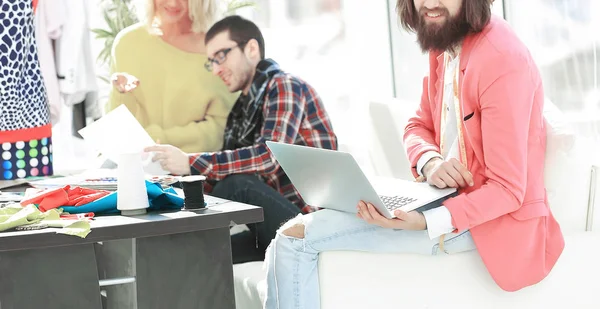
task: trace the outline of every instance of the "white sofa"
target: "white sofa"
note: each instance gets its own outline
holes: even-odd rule
[[[593,160],[600,158],[570,131],[560,120],[560,114],[550,102],[546,106],[545,116],[552,125],[548,133],[548,148],[546,160],[546,183],[551,207],[564,232],[566,241],[565,251],[549,277],[537,285],[512,293],[504,292],[494,283],[476,252],[438,256],[420,256],[404,254],[377,254],[342,251],[321,253],[319,265],[321,293],[321,305],[323,309],[384,308],[545,308],[600,308],[600,298],[596,295],[600,290],[600,233],[589,231],[595,222],[596,230],[600,229],[600,208],[593,214],[592,193],[600,184],[594,185],[592,179]],[[412,179],[409,169],[409,164],[400,142],[403,129],[408,117],[414,113],[414,107],[395,100],[374,102],[370,105],[373,133],[370,146],[373,168],[379,176]],[[235,294],[237,309],[260,309],[265,292],[264,273],[260,262],[234,265]]]

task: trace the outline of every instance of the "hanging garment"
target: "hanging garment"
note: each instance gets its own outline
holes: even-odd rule
[[[62,100],[60,93],[56,69],[54,45],[54,40],[56,40],[61,36],[66,16],[66,12],[62,1],[48,0],[37,1],[37,8],[35,15],[35,30],[39,61],[42,74],[48,97],[52,125],[56,125],[60,119],[60,115]]]
[[[57,70],[60,91],[66,105],[71,106],[85,100],[90,112],[89,117],[98,118],[102,115],[95,115],[94,113],[102,113],[99,107],[93,108],[98,105],[97,98],[98,87],[95,70],[95,59],[91,47],[91,37],[89,29],[89,11],[90,1],[72,0],[52,0],[52,3],[58,2],[62,2],[66,12],[66,21],[64,24],[62,34],[58,39],[55,46]]]

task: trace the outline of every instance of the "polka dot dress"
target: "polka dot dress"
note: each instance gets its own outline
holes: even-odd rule
[[[0,180],[9,180],[34,176],[41,176],[52,175],[52,151],[48,101],[39,66],[35,39],[32,0],[0,0]]]
[[[47,176],[52,175],[52,147],[50,138],[44,138],[39,140],[21,141],[14,143],[10,143],[6,142],[1,145],[1,167],[0,171],[2,175],[1,179],[13,179],[40,176]]]

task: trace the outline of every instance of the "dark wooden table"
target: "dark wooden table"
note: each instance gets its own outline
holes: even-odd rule
[[[92,223],[92,231],[86,238],[57,234],[55,229],[0,233],[0,309],[27,309],[31,308],[60,309],[102,309],[99,279],[110,279],[110,274],[123,270],[135,280],[130,287],[115,287],[113,291],[128,292],[127,308],[154,309],[220,308],[235,309],[230,235],[229,230],[231,225],[261,222],[263,217],[262,208],[234,202],[223,201],[204,210],[194,211],[152,212],[138,216],[111,216],[97,217]],[[129,252],[120,251],[111,253],[109,243],[128,243]],[[101,262],[96,260],[99,255],[104,257]],[[126,255],[125,259],[119,259],[119,255]]]

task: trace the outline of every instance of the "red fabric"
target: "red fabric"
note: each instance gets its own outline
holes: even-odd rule
[[[0,135],[0,143],[15,143],[19,141],[39,140],[44,138],[48,138],[52,136],[52,128],[50,124],[46,125],[32,128],[20,129],[7,131],[3,131]]]
[[[39,209],[43,212],[63,206],[81,206],[103,197],[109,194],[109,191],[88,189],[89,188],[74,187],[68,186],[52,190],[46,191],[41,194],[21,202],[22,207],[29,204],[37,204]]]

